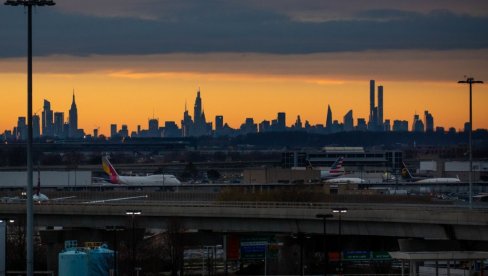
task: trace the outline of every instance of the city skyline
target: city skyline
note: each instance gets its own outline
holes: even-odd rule
[[[468,118],[468,90],[456,82],[466,75],[481,80],[488,80],[488,36],[483,35],[488,27],[488,2],[479,0],[457,1],[419,1],[380,0],[367,2],[355,0],[348,5],[336,0],[286,1],[286,6],[280,1],[188,1],[182,2],[170,0],[148,4],[139,2],[106,0],[97,2],[97,10],[93,4],[67,0],[49,9],[38,9],[34,15],[34,111],[42,107],[42,99],[50,99],[59,110],[69,110],[71,88],[76,88],[79,99],[79,109],[80,128],[88,130],[101,126],[101,132],[107,134],[111,123],[126,123],[131,130],[154,114],[162,120],[179,122],[184,101],[193,99],[197,87],[201,87],[207,102],[207,119],[222,114],[232,126],[237,127],[248,117],[253,117],[257,122],[274,117],[277,112],[286,110],[288,118],[299,116],[313,124],[323,123],[327,105],[332,105],[335,114],[346,114],[350,108],[354,108],[354,117],[369,119],[368,95],[364,92],[370,79],[378,79],[386,87],[383,117],[412,121],[412,114],[428,110],[436,117],[436,125],[461,129]],[[9,28],[1,28],[0,79],[3,99],[0,103],[0,129],[9,129],[25,111],[25,13],[21,10],[0,6],[0,22]],[[488,128],[488,111],[483,105],[488,99],[485,85],[474,88],[474,128]],[[123,119],[129,111],[132,118]]]
[[[90,129],[78,129],[78,111],[75,99],[75,93],[73,88],[72,101],[68,118],[64,120],[64,112],[52,110],[50,101],[45,98],[41,117],[34,113],[34,138],[42,137],[53,137],[62,139],[71,138],[81,138],[85,135],[96,137],[103,135],[107,137],[193,137],[215,135],[219,136],[224,135],[232,136],[250,133],[274,131],[297,130],[324,134],[357,130],[362,131],[405,131],[416,132],[453,131],[463,131],[467,126],[463,124],[463,129],[456,129],[451,126],[443,126],[435,124],[436,120],[432,113],[427,110],[419,113],[415,112],[412,120],[404,120],[397,118],[385,118],[383,112],[385,107],[383,103],[385,86],[373,80],[369,80],[369,113],[367,118],[354,115],[354,106],[350,108],[344,115],[333,113],[331,105],[327,105],[325,120],[316,124],[312,123],[306,118],[302,118],[299,113],[296,117],[288,117],[285,109],[276,113],[276,117],[260,120],[255,120],[252,114],[244,119],[241,124],[233,125],[226,121],[226,116],[216,111],[212,112],[219,114],[211,118],[206,117],[202,94],[199,87],[197,91],[192,113],[186,100],[180,121],[161,120],[153,114],[152,118],[147,118],[147,124],[140,122],[135,127],[130,127],[123,120],[119,122],[112,122],[109,127],[111,132],[99,131],[106,128],[100,126]],[[15,137],[23,141],[26,136],[26,126],[25,117],[19,116],[16,128],[5,130],[4,138]]]

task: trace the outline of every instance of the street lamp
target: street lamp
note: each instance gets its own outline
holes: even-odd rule
[[[472,85],[475,84],[481,84],[484,82],[482,81],[475,81],[473,77],[469,77],[464,80],[458,81],[458,83],[465,84],[469,84],[469,159],[470,163],[469,174],[469,207],[472,208],[472,131],[473,127],[472,120]]]
[[[32,140],[33,136],[32,119],[32,6],[51,6],[55,5],[55,2],[51,0],[7,0],[4,5],[15,6],[22,6],[27,7],[28,13],[28,40],[27,83],[27,122],[28,126],[27,147],[27,183],[26,218],[26,273],[28,276],[33,275],[33,267],[34,261],[33,246],[34,226],[33,203],[33,173],[32,150]]]
[[[333,213],[337,213],[339,216],[339,226],[338,230],[339,234],[338,242],[339,246],[339,273],[341,276],[343,272],[342,255],[342,246],[341,242],[342,230],[342,222],[341,217],[343,213],[347,213],[348,209],[346,208],[333,208],[332,211]]]
[[[16,221],[12,219],[0,219],[0,225],[4,232],[4,241],[3,248],[0,248],[0,256],[4,256],[2,260],[0,260],[0,263],[4,263],[0,265],[0,268],[3,268],[3,271],[0,270],[0,275],[6,275],[7,271],[7,264],[8,266],[7,258],[8,242],[7,244],[8,238],[8,224],[12,224]]]
[[[323,241],[324,259],[324,276],[326,276],[327,275],[328,259],[327,240],[326,237],[326,220],[327,218],[331,218],[334,216],[331,214],[317,214],[316,217],[323,220]]]
[[[113,232],[114,232],[114,241],[113,239],[114,247],[114,255],[113,259],[114,265],[114,276],[117,276],[117,250],[118,246],[117,241],[117,232],[120,231],[124,230],[124,228],[119,226],[106,226],[106,231]]]
[[[135,216],[143,214],[142,213],[142,211],[138,210],[127,210],[125,214],[129,216],[131,216],[131,230],[132,234],[131,251],[132,273],[130,274],[135,275],[136,271],[135,262],[136,258],[135,257]]]

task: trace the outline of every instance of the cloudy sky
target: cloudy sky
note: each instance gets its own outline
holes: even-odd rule
[[[228,0],[224,1],[178,0],[112,0],[88,1],[60,0],[55,7],[39,7],[34,10],[34,110],[41,108],[43,98],[50,99],[54,110],[67,112],[73,88],[77,96],[80,124],[88,132],[99,126],[106,134],[110,123],[128,124],[131,131],[139,124],[147,128],[147,118],[155,116],[162,122],[170,120],[179,122],[186,100],[192,108],[196,90],[201,88],[207,119],[221,114],[231,126],[238,127],[246,117],[254,117],[257,122],[274,118],[277,112],[286,111],[291,125],[298,115],[314,124],[324,123],[327,105],[331,105],[335,120],[342,121],[342,117],[349,109],[353,109],[355,118],[367,118],[369,79],[374,79],[385,87],[385,118],[411,120],[415,112],[422,114],[427,109],[433,113],[436,125],[460,127],[467,118],[467,88],[455,84],[466,75],[488,80],[488,0],[410,0],[349,0],[345,1],[313,0]],[[25,97],[26,18],[24,8],[0,5],[0,90],[2,94],[0,130],[12,128],[18,116],[24,115]],[[475,127],[488,128],[488,112],[480,108],[488,101],[487,88],[480,86],[475,89]]]

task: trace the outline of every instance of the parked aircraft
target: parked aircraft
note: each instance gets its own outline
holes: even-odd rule
[[[102,164],[103,170],[109,175],[111,184],[124,184],[130,186],[176,186],[181,184],[179,180],[173,175],[167,174],[157,174],[145,176],[120,176],[110,162],[107,156],[102,156]]]
[[[412,175],[406,166],[404,162],[402,162],[402,168],[401,175],[404,180],[410,181],[421,184],[432,183],[457,183],[461,182],[459,178],[458,177],[454,178],[432,178],[426,177],[412,176]]]
[[[339,177],[335,178],[329,179],[325,181],[326,183],[343,184],[360,184],[365,183],[365,180],[360,178],[352,177]]]
[[[344,175],[345,171],[343,165],[344,157],[339,157],[332,165],[330,169],[331,170],[322,170],[320,171],[320,175],[321,179],[327,179],[334,178],[339,176]]]

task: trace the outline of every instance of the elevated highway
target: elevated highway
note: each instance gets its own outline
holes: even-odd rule
[[[342,235],[408,237],[441,240],[457,239],[461,240],[488,241],[488,208],[482,207],[470,209],[464,206],[430,204],[354,203],[295,203],[273,202],[239,202],[138,200],[98,203],[89,203],[79,200],[70,200],[35,205],[35,222],[37,226],[50,226],[104,228],[111,225],[129,226],[131,222],[125,211],[129,209],[141,210],[142,215],[135,217],[137,228],[166,228],[169,222],[176,220],[187,229],[208,230],[218,232],[259,232],[292,233],[302,232],[314,234],[323,234],[323,221],[315,218],[318,213],[331,213],[332,208],[340,207],[347,208],[348,212],[342,215]],[[0,203],[0,217],[23,217],[25,213],[25,204],[19,203]],[[327,220],[327,234],[338,234],[338,216]]]

